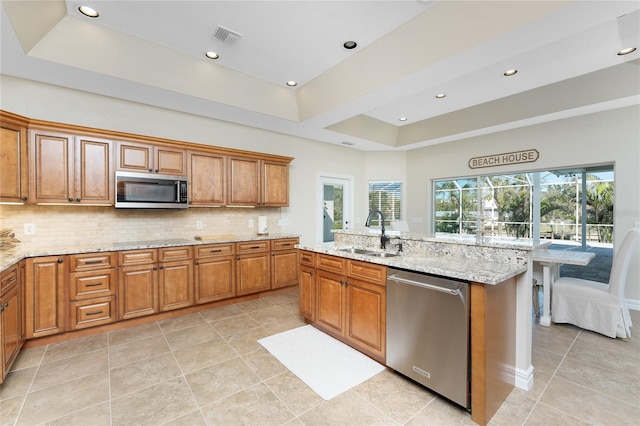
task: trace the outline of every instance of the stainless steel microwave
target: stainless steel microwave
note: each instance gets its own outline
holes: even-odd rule
[[[115,177],[116,181],[115,208],[122,208],[155,209],[179,209],[188,207],[188,182],[186,176],[178,176],[132,172],[116,171]]]

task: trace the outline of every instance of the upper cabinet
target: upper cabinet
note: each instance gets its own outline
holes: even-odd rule
[[[289,163],[246,157],[229,157],[229,164],[228,205],[271,207],[281,207],[289,205],[288,188],[288,175]]]
[[[226,166],[226,156],[218,154],[203,152],[197,152],[189,151],[188,156],[189,200],[189,207],[216,207],[226,205],[226,183],[227,179]]]
[[[0,111],[0,202],[13,202],[22,203],[28,201],[28,171],[27,148],[27,121],[18,116]]]
[[[114,201],[114,175],[112,157],[112,142],[108,140],[36,129],[29,132],[29,176],[31,201],[35,203],[64,203],[102,205],[112,205]]]
[[[183,176],[187,176],[187,154],[185,150],[175,149],[157,145],[117,141],[117,158],[118,170],[177,175]]]

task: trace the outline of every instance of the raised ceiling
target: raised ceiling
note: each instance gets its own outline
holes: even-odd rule
[[[422,1],[418,0],[354,1],[65,1],[2,1],[0,72],[5,74],[331,143],[364,150],[409,149],[571,116],[640,103],[640,7],[638,1]],[[218,39],[214,35],[220,25],[240,35],[234,46]],[[85,17],[77,11],[80,5],[89,5],[101,14],[96,20]],[[351,51],[343,48],[344,41],[355,40],[359,45]],[[621,57],[616,52],[631,46],[639,50]],[[203,57],[210,49],[221,56],[215,61]],[[517,68],[518,74],[505,78],[504,70]],[[299,84],[292,89],[285,84],[292,79]],[[447,95],[442,99],[434,98],[439,92]]]

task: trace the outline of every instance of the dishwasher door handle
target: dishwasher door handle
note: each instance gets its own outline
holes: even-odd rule
[[[387,276],[388,280],[395,281],[399,283],[412,285],[429,289],[449,294],[457,296],[461,293],[459,288],[453,289],[441,287],[434,285],[426,283],[405,278],[401,278],[394,274]]]

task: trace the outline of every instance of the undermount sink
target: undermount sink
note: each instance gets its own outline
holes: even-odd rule
[[[394,257],[398,256],[398,254],[383,252],[368,252],[370,253],[365,253],[366,255],[376,257]]]
[[[340,251],[355,254],[365,254],[369,255],[375,253],[369,250],[356,248],[342,248],[337,250],[339,250]]]

